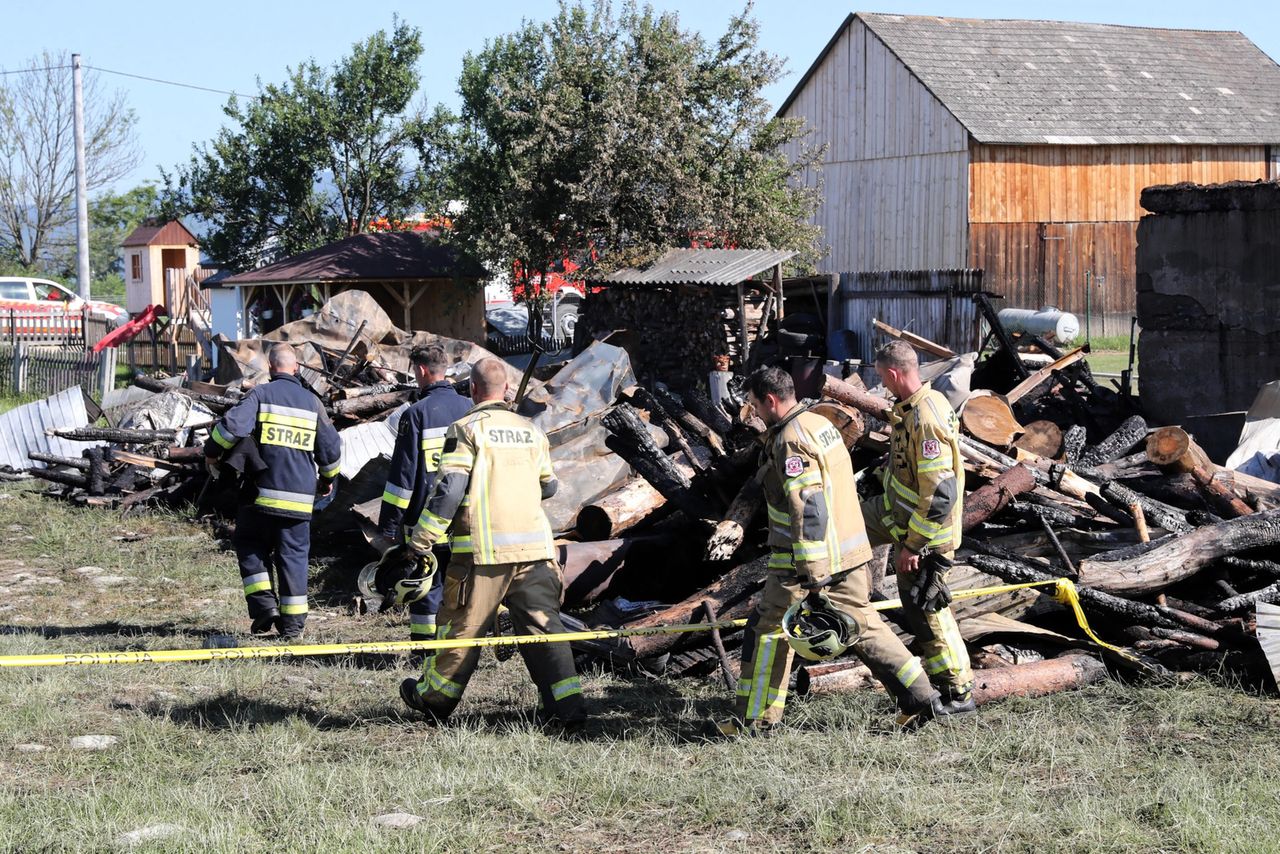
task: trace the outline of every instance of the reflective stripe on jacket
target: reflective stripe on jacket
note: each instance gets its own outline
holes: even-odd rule
[[[837,429],[824,417],[799,406],[766,434],[760,473],[766,501],[769,522],[770,568],[792,569],[805,578],[821,579],[833,573],[859,566],[871,559],[871,550],[862,517],[850,456]]]
[[[472,405],[469,399],[459,394],[449,382],[442,381],[423,388],[420,399],[408,407],[401,415],[396,443],[391,459],[379,516],[379,532],[390,539],[400,539],[409,530],[416,524],[436,478],[447,429],[454,422],[466,415]]]
[[[933,391],[928,383],[904,401],[893,406],[890,462],[883,475],[884,494],[883,503],[886,525],[894,539],[916,554],[927,548],[943,552],[953,551],[960,546],[964,473],[958,438],[958,418],[943,394]]]
[[[255,476],[255,506],[264,513],[295,518],[310,518],[314,504],[318,477],[332,481],[340,471],[341,441],[317,397],[302,386],[293,374],[273,374],[270,382],[255,388],[215,423],[205,450],[221,457],[241,439],[253,435],[266,468]]]
[[[478,405],[447,431],[437,481],[410,539],[419,550],[425,550],[449,534],[449,544],[454,554],[471,554],[475,564],[485,565],[555,559],[551,528],[540,503],[554,481],[547,438],[529,420],[510,411],[503,402],[495,401]]]

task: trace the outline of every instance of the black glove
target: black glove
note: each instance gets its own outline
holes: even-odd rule
[[[909,601],[926,613],[935,613],[949,606],[952,601],[952,595],[947,582],[947,574],[952,565],[952,561],[937,553],[929,552],[921,555],[915,580],[907,592]]]

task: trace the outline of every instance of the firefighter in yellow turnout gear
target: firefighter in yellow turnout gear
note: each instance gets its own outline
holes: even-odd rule
[[[777,368],[762,368],[747,381],[750,402],[771,430],[766,436],[759,475],[767,502],[770,554],[766,584],[744,634],[741,674],[735,706],[735,720],[720,725],[721,733],[732,734],[742,727],[765,728],[782,719],[793,650],[780,631],[784,615],[793,604],[822,590],[831,604],[853,618],[859,632],[853,649],[896,699],[905,716],[930,715],[938,696],[925,676],[921,665],[870,605],[870,577],[866,566],[872,555],[860,512],[850,457],[836,428],[826,419],[797,404],[792,377]]]
[[[500,604],[506,603],[517,634],[544,634],[565,632],[559,616],[563,580],[555,556],[551,529],[540,502],[554,495],[557,485],[551,466],[547,439],[530,421],[510,411],[503,399],[507,390],[505,365],[488,357],[475,364],[471,378],[474,407],[447,431],[438,476],[419,520],[409,536],[412,551],[423,556],[448,535],[452,558],[445,577],[443,601],[438,617],[440,639],[484,637],[492,627]],[[539,693],[542,720],[576,728],[586,718],[581,685],[568,643],[520,645],[519,649]],[[439,650],[425,658],[422,678],[404,680],[400,694],[406,704],[438,722],[445,720],[458,704],[480,656],[477,648]]]
[[[889,464],[881,475],[885,494],[863,503],[862,510],[872,545],[894,543],[894,564],[905,617],[917,641],[929,678],[942,693],[948,713],[963,714],[976,710],[972,697],[973,678],[968,655],[951,608],[946,576],[951,560],[960,545],[964,473],[958,439],[958,418],[946,398],[919,379],[917,352],[904,341],[892,341],[877,352],[876,367],[886,387],[899,399],[891,413],[891,447]]]

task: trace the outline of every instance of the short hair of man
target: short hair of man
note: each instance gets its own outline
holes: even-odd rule
[[[412,364],[425,367],[432,376],[442,376],[446,374],[451,364],[451,360],[444,348],[439,345],[426,345],[428,346],[417,347],[412,350],[409,357]]]
[[[297,355],[295,349],[289,343],[277,343],[269,350],[268,359],[270,368],[273,372],[277,372],[294,367],[297,363]]]
[[[876,364],[902,371],[913,371],[918,369],[919,363],[917,352],[912,346],[903,340],[896,339],[890,341],[879,348],[876,353],[875,360]]]
[[[507,370],[505,364],[495,357],[485,357],[478,361],[472,368],[470,380],[472,387],[477,395],[484,398],[494,398],[502,393],[507,382]]]
[[[767,394],[773,394],[781,401],[795,400],[795,389],[794,382],[790,374],[776,367],[762,367],[754,372],[747,380],[745,386],[746,390],[758,400],[763,401]]]

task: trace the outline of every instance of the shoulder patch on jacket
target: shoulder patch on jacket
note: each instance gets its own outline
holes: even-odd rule
[[[794,477],[803,473],[805,466],[804,460],[799,456],[789,456],[784,461],[784,472],[789,477]]]
[[[941,448],[939,440],[930,438],[923,441],[921,445],[921,454],[923,458],[931,460],[938,458],[941,454]]]

